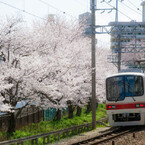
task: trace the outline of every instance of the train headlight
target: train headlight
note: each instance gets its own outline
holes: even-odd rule
[[[136,104],[136,108],[144,108],[144,104]]]
[[[116,109],[116,106],[114,105],[108,105],[108,109]]]

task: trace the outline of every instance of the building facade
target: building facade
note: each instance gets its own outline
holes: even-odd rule
[[[91,35],[91,13],[89,12],[85,12],[87,13],[80,14],[79,17],[79,24],[84,26],[84,35],[88,37],[92,36]]]
[[[141,53],[139,52],[144,52],[145,44],[145,22],[138,22],[133,21],[129,22],[111,22],[108,24],[112,26],[111,35],[111,48],[113,52],[120,52],[124,53],[135,52]]]

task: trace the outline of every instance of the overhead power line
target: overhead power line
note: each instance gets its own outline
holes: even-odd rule
[[[77,18],[69,14],[64,11],[61,10],[57,8],[52,5],[51,5],[48,3],[42,0],[39,0],[40,2],[46,5],[51,7],[56,10],[62,13],[74,18],[77,19]]]
[[[132,19],[128,16],[119,10],[117,10],[117,11],[126,17],[131,20],[134,20]],[[114,8],[116,7],[113,6],[109,3],[105,1],[102,2],[104,2],[108,5]]]
[[[22,12],[32,16],[35,17],[40,18],[38,19],[45,20],[46,22],[47,19],[41,17],[26,11],[22,9],[16,7],[7,3],[0,1],[0,3],[1,3],[15,9]]]
[[[119,2],[131,10],[139,14],[139,15],[143,15],[132,8],[122,2]]]
[[[134,5],[130,0],[127,1],[138,10],[141,12],[142,12],[139,8]]]

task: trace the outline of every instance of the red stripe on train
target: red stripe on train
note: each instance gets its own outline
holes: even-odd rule
[[[119,104],[113,104],[115,103],[111,104],[106,104],[106,110],[113,110],[126,109],[132,109],[145,108],[145,103],[139,102],[135,102],[137,103],[133,103]]]

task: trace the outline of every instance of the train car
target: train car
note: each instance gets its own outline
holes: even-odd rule
[[[126,126],[141,125],[145,125],[145,73],[129,72],[127,73],[120,73],[110,76],[106,78],[106,108],[110,126]]]

